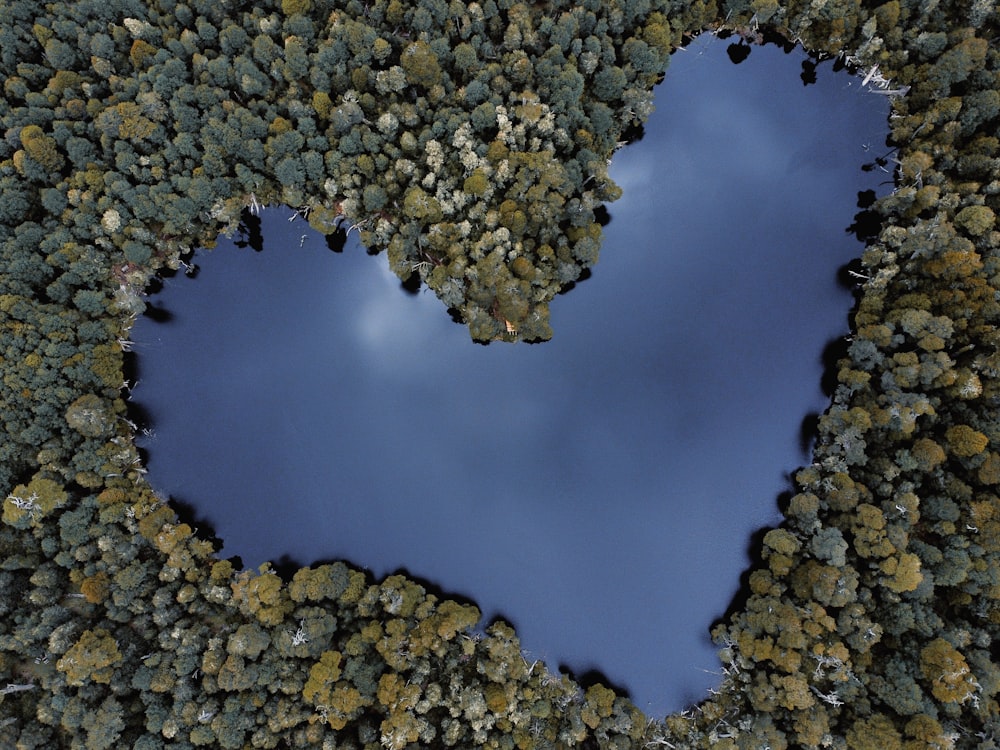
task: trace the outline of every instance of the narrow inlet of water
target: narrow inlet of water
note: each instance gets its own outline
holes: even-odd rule
[[[431,293],[406,294],[380,257],[370,257],[352,241],[340,255],[287,210],[270,210],[263,216],[264,252],[227,244],[197,255],[198,278],[172,277],[150,303],[169,314],[169,322],[140,319],[134,330],[140,379],[132,398],[151,418],[153,436],[145,440],[150,482],[209,522],[226,542],[221,556],[239,555],[248,567],[265,561],[345,559],[380,576],[402,568],[449,591],[475,599],[487,618],[500,614],[514,623],[529,655],[583,674],[596,669],[653,716],[699,701],[718,680],[719,663],[707,631],[737,593],[752,533],[780,521],[775,498],[790,487],[787,474],[809,460],[799,434],[805,416],[826,408],[820,385],[824,344],[846,333],[851,294],[837,283],[837,270],[864,249],[846,230],[855,217],[858,191],[887,189],[888,173],[860,169],[881,153],[887,131],[885,99],[864,92],[858,79],[821,64],[816,85],[802,86],[802,53],[759,47],[737,68],[727,59],[726,42],[706,35],[674,56],[643,140],[616,155],[611,175],[622,187],[593,277],[552,304],[553,341],[538,345],[474,345]]]

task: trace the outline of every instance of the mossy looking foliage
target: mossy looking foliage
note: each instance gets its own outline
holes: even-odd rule
[[[672,3],[657,1],[559,3],[329,2],[234,3],[111,2],[7,3],[0,18],[3,138],[0,142],[1,491],[0,666],[9,681],[1,690],[0,745],[14,747],[371,747],[440,746],[541,747],[903,748],[996,746],[1000,580],[997,248],[1000,183],[998,18],[991,2]],[[476,636],[476,608],[440,600],[400,576],[374,583],[342,563],[301,570],[286,584],[269,568],[237,572],[145,486],[122,396],[127,331],[151,274],[236,224],[241,210],[274,201],[290,203],[322,230],[346,220],[404,276],[417,272],[481,339],[548,337],[544,304],[596,257],[600,235],[592,210],[616,194],[603,168],[623,129],[649,112],[649,86],[686,33],[723,25],[752,41],[772,32],[861,66],[869,83],[892,97],[896,191],[876,205],[884,225],[861,260],[859,301],[832,405],[821,420],[814,464],[798,472],[783,528],[770,531],[744,607],[716,631],[727,675],[719,693],[693,711],[654,723],[601,685],[584,690],[524,659],[513,631],[501,622]]]

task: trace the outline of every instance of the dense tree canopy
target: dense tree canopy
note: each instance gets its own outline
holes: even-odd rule
[[[506,0],[280,0],[265,1],[89,0],[63,4],[12,0],[0,15],[0,332],[0,497],[4,497],[0,533],[0,745],[7,747],[385,747],[428,746],[553,747],[894,748],[995,747],[1000,740],[998,629],[1000,625],[1000,353],[996,214],[1000,211],[1000,23],[993,2],[635,0],[523,3]],[[746,42],[781,39],[856,68],[868,87],[892,98],[893,193],[871,206],[880,221],[858,266],[857,306],[810,465],[798,471],[782,527],[766,533],[744,605],[715,630],[725,674],[719,693],[689,712],[653,722],[601,684],[584,689],[523,657],[514,631],[500,621],[480,633],[476,608],[440,598],[399,575],[375,582],[341,562],[298,570],[287,582],[270,567],[238,571],[146,485],[126,407],[128,332],[155,272],[184,265],[189,254],[267,203],[288,203],[321,232],[349,227],[403,279],[418,275],[481,341],[548,339],[548,302],[597,260],[602,232],[594,210],[621,192],[608,178],[607,161],[628,131],[651,112],[651,91],[672,50],[703,29]]]

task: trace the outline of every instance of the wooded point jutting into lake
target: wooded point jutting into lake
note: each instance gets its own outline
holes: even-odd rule
[[[20,748],[297,747],[352,748],[458,747],[989,748],[999,743],[1000,442],[996,210],[1000,210],[1000,20],[992,2],[666,2],[323,2],[118,1],[47,3],[7,0],[0,9],[0,71],[4,80],[0,150],[0,419],[0,550],[0,745]],[[478,342],[543,341],[554,336],[548,308],[597,261],[604,203],[620,197],[606,160],[649,116],[653,90],[672,53],[701,31],[726,39],[736,60],[762,40],[802,47],[857,72],[857,82],[891,100],[889,147],[871,161],[893,184],[855,226],[867,247],[850,269],[858,300],[830,377],[831,402],[820,417],[810,462],[795,474],[779,527],[763,533],[743,599],[713,631],[725,677],[717,693],[688,710],[657,721],[601,683],[580,685],[525,657],[512,627],[501,621],[478,633],[478,608],[439,596],[400,574],[378,581],[340,561],[292,571],[239,570],[148,484],[127,402],[134,363],[129,333],[152,284],[266,204],[288,204],[322,233],[354,232],[404,281],[429,287]]]

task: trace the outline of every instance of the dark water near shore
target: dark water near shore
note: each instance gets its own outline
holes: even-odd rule
[[[675,56],[643,140],[616,155],[611,173],[626,194],[609,208],[612,217],[594,276],[552,304],[553,341],[540,345],[474,345],[430,292],[408,295],[388,271],[384,257],[370,257],[352,241],[340,255],[286,209],[265,212],[262,254],[224,242],[212,253],[198,253],[198,279],[176,276],[150,302],[171,315],[168,322],[140,319],[133,332],[141,380],[132,397],[150,415],[154,436],[145,440],[151,484],[187,504],[225,540],[222,556],[240,555],[248,567],[287,556],[299,563],[339,557],[380,575],[403,568],[514,622],[530,656],[583,673],[597,669],[653,715],[679,709],[718,682],[718,662],[706,631],[736,594],[753,532],[780,520],[775,498],[789,487],[787,474],[809,460],[799,435],[803,418],[826,407],[820,387],[823,346],[846,332],[851,296],[837,281],[837,270],[863,249],[847,229],[857,212],[857,194],[891,178],[889,174],[860,167],[885,152],[887,101],[861,90],[860,80],[820,64],[817,84],[804,87],[799,76],[804,55],[759,47],[737,68],[726,58],[726,41],[705,37]]]

